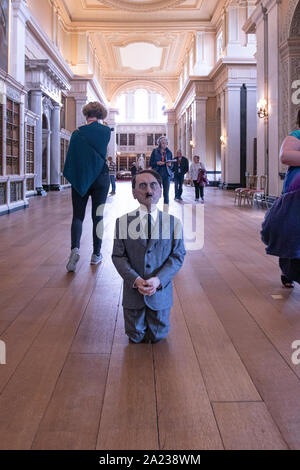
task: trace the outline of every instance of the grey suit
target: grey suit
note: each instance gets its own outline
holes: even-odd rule
[[[175,217],[159,210],[156,224],[152,230],[152,236],[149,241],[140,233],[139,212],[135,211],[118,218],[116,222],[115,236],[112,257],[113,263],[124,281],[123,296],[123,303],[126,334],[134,341],[139,343],[148,331],[149,339],[158,340],[167,335],[169,328],[169,312],[173,302],[172,279],[183,264],[185,253],[181,222]],[[161,280],[161,286],[153,296],[143,296],[133,285],[138,276],[147,279],[156,276]]]

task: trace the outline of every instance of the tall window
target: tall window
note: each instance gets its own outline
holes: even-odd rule
[[[20,171],[19,166],[20,130],[19,126],[20,118],[20,105],[17,103],[7,98],[7,124],[6,153],[6,174],[19,174]]]
[[[129,100],[126,99],[126,92],[119,96],[116,105],[119,111],[119,114],[116,119],[120,124],[126,122],[128,116],[130,116],[130,122],[135,122],[142,123],[153,122],[162,123],[167,122],[167,118],[164,114],[164,110],[167,109],[167,103],[163,96],[158,93],[149,92],[144,89],[137,89],[133,95],[133,103]],[[130,102],[133,109],[126,109]]]
[[[140,122],[147,122],[149,118],[148,117],[148,94],[146,90],[141,89],[136,91],[134,97],[135,107],[135,111],[134,115],[135,121]]]
[[[129,146],[135,146],[135,134],[129,134]]]
[[[127,134],[120,134],[120,146],[127,146]]]

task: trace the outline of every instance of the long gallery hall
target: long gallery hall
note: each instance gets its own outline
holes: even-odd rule
[[[300,449],[300,0],[0,0],[0,450],[95,450],[88,455],[104,455],[104,451],[172,451]],[[126,234],[139,232],[139,239],[123,239],[121,224],[126,219]],[[167,237],[153,237],[154,230],[162,226],[170,229]],[[116,219],[138,209],[135,221],[128,217]],[[222,456],[240,453],[214,453]]]
[[[233,194],[214,188],[208,189],[205,207],[205,236],[203,250],[188,252],[182,269],[175,278],[174,303],[171,313],[171,329],[167,340],[157,344],[129,344],[124,331],[121,299],[121,280],[111,261],[113,229],[116,216],[136,207],[134,200],[127,204],[126,199],[130,193],[130,183],[119,183],[116,198],[110,197],[106,208],[103,264],[92,267],[89,262],[92,241],[90,221],[85,220],[79,265],[75,273],[67,273],[65,267],[69,246],[69,228],[71,221],[71,192],[52,193],[41,200],[30,200],[30,209],[1,218],[1,337],[7,344],[7,365],[1,368],[0,425],[1,449],[277,449],[300,448],[299,422],[300,402],[299,368],[291,363],[291,342],[300,337],[299,286],[291,292],[281,288],[276,258],[266,256],[259,234],[264,211],[233,207]],[[193,201],[193,188],[185,188],[186,203]],[[177,214],[176,203],[172,202],[170,212]]]

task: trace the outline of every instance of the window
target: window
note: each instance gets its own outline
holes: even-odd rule
[[[7,122],[6,155],[6,165],[7,163],[6,172],[8,174],[19,174],[19,159],[20,137],[20,130],[19,126],[20,118],[19,114],[20,112],[20,105],[17,103],[7,98]]]
[[[164,114],[164,110],[167,109],[167,104],[164,97],[161,94],[143,89],[137,89],[134,93],[130,92],[129,100],[127,97],[127,92],[120,95],[115,106],[119,109],[119,114],[116,118],[117,123],[123,123],[127,121],[140,123],[153,122],[167,122],[167,118]]]
[[[33,174],[34,172],[34,126],[25,125],[25,133],[26,131],[25,138],[25,173],[28,174]]]
[[[154,144],[153,134],[147,134],[147,146],[153,146]]]
[[[116,133],[116,143],[118,146],[119,142],[119,135],[120,134]]]
[[[146,90],[142,89],[136,91],[134,95],[135,103],[135,121],[141,122],[145,122],[149,120],[148,113],[148,94]]]
[[[120,134],[120,146],[127,146],[127,134]]]
[[[135,134],[129,134],[129,146],[135,146]]]

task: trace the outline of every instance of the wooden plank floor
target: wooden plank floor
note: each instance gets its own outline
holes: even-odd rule
[[[262,209],[234,207],[232,193],[213,188],[206,190],[204,248],[187,253],[184,266],[174,280],[174,306],[171,313],[171,330],[168,339],[155,345],[130,345],[124,333],[121,301],[122,283],[110,259],[115,218],[137,206],[132,197],[129,183],[118,183],[116,196],[108,198],[105,215],[104,262],[98,266],[89,265],[92,244],[90,210],[89,205],[82,235],[81,256],[76,274],[66,273],[65,266],[69,251],[71,212],[70,190],[49,194],[44,198],[31,198],[29,209],[0,217],[0,339],[5,341],[7,352],[6,365],[0,365],[0,449],[300,449],[300,366],[292,363],[292,342],[300,337],[300,286],[291,291],[281,288],[277,259],[266,255],[258,233],[265,213]],[[171,186],[171,212],[179,216],[183,207],[173,201],[173,186]],[[193,205],[193,188],[184,188],[184,200]]]

